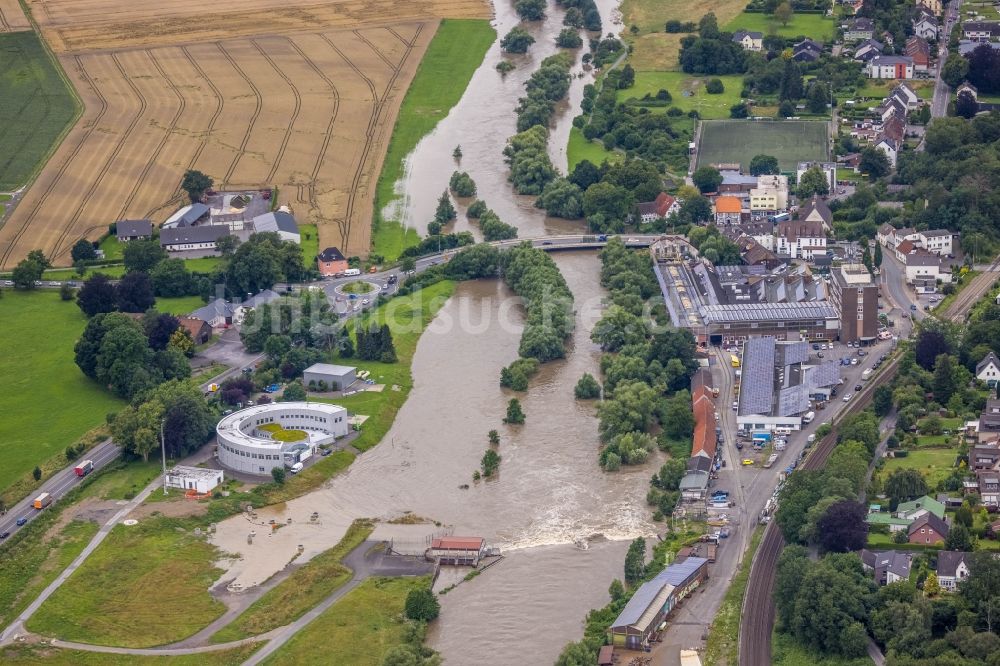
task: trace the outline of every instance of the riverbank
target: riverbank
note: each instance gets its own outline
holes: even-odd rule
[[[489,46],[496,40],[497,34],[488,21],[471,19],[443,19],[422,60],[401,106],[378,181],[374,206],[372,243],[374,252],[393,262],[404,249],[420,241],[415,230],[403,226],[398,215],[400,194],[396,190],[396,184],[404,175],[404,159],[414,149],[422,137],[431,132],[461,98],[474,72],[480,64]]]

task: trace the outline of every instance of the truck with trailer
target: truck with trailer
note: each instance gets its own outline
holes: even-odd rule
[[[81,463],[74,467],[74,473],[79,477],[84,477],[94,470],[93,460],[85,460],[81,462]]]
[[[44,509],[52,504],[53,500],[52,496],[48,492],[43,492],[33,500],[33,507],[38,510]]]

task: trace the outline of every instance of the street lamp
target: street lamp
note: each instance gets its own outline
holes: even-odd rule
[[[165,451],[165,443],[164,432],[165,418],[161,419],[160,428],[161,453],[162,457],[163,485],[164,496],[168,494],[167,483],[167,473]]]

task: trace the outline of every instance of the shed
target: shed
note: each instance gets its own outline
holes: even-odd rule
[[[356,367],[321,363],[317,363],[305,369],[303,376],[303,382],[308,386],[315,383],[324,382],[333,390],[343,390],[356,381]]]
[[[170,487],[193,491],[200,494],[206,494],[210,492],[224,481],[224,472],[220,470],[178,465],[166,472],[166,485]]]
[[[163,228],[182,227],[193,226],[196,222],[210,213],[210,208],[206,205],[202,203],[194,203],[183,207],[168,218],[163,224]]]
[[[189,316],[187,317],[178,317],[179,328],[186,330],[190,335],[195,344],[203,344],[209,341],[212,335],[212,327],[203,319],[196,317]]]

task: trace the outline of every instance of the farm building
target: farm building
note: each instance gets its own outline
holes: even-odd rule
[[[217,241],[221,238],[230,235],[229,227],[222,225],[210,225],[194,227],[178,227],[162,228],[160,236],[160,246],[169,252],[191,250],[215,250]]]
[[[223,299],[219,298],[198,309],[191,313],[190,317],[201,319],[208,323],[208,325],[214,328],[232,324],[234,313],[234,307]]]
[[[318,268],[322,276],[332,276],[342,274],[349,268],[347,260],[337,247],[327,247],[317,255]]]
[[[152,223],[147,219],[141,220],[121,220],[116,223],[116,237],[119,242],[126,242],[134,240],[148,239],[152,237]]]
[[[688,557],[681,562],[668,566],[655,578],[639,587],[608,631],[612,644],[630,649],[641,649],[649,644],[651,636],[661,629],[667,618],[680,602],[698,587],[707,577],[707,559],[698,557]]]
[[[427,557],[437,560],[441,564],[477,566],[485,551],[485,540],[481,537],[460,537],[450,536],[433,539],[431,546],[427,552]]]
[[[210,492],[224,481],[224,472],[220,470],[178,465],[166,472],[166,483],[167,487],[192,490],[200,494],[206,494]]]
[[[356,381],[356,367],[321,363],[317,363],[304,370],[303,381],[306,385],[317,384],[324,382],[333,390],[342,390]]]
[[[302,241],[299,229],[294,217],[288,212],[280,210],[279,211],[271,212],[253,218],[254,229],[255,233],[263,233],[268,232],[277,233],[283,241],[291,241],[298,244]]]
[[[192,316],[178,317],[179,327],[187,331],[190,335],[195,344],[203,344],[211,338],[212,334],[212,327],[204,320],[200,318]]]
[[[207,205],[200,203],[194,203],[183,207],[176,212],[167,219],[161,227],[165,229],[177,227],[188,227],[192,226],[198,221],[205,217],[211,212]]]

